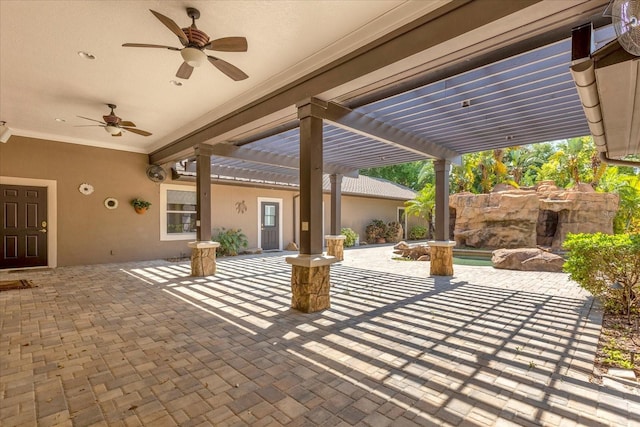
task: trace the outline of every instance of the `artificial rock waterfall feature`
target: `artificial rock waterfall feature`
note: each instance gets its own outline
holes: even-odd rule
[[[597,193],[588,184],[581,184],[571,189],[561,189],[555,186],[553,182],[543,181],[534,187],[525,189],[515,189],[509,186],[496,187],[491,194],[482,194],[461,193],[451,195],[449,201],[451,213],[455,215],[455,224],[453,228],[453,237],[458,247],[468,247],[490,249],[545,246],[555,250],[560,250],[568,233],[592,233],[599,232],[613,234],[613,220],[618,208],[618,195],[610,193]]]

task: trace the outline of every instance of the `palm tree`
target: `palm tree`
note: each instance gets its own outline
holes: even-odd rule
[[[406,210],[406,214],[424,218],[427,220],[429,228],[427,237],[430,238],[434,235],[435,228],[434,227],[435,190],[435,185],[431,183],[427,183],[422,190],[419,191],[414,199],[405,202]]]
[[[462,156],[462,165],[453,165],[450,177],[451,191],[455,193],[468,191],[472,191],[476,180],[474,171],[476,170],[475,158],[473,154],[466,154]]]
[[[514,183],[519,186],[522,184],[522,180],[526,171],[531,167],[535,165],[535,159],[530,150],[520,147],[508,150],[506,164],[508,169],[508,173],[512,178]]]

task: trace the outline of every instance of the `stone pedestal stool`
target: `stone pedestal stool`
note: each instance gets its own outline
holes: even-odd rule
[[[429,241],[428,244],[430,248],[430,253],[431,257],[430,262],[430,275],[435,276],[453,276],[453,247],[456,245],[455,241]]]
[[[200,277],[214,275],[216,272],[216,250],[221,244],[217,242],[207,241],[197,241],[188,243],[188,247],[192,248],[191,261],[191,275],[193,276]]]
[[[292,265],[291,286],[292,293],[291,308],[307,313],[315,312],[330,308],[330,264],[337,262],[336,258],[332,256],[314,255],[300,255],[287,257],[286,262]]]
[[[326,235],[325,239],[327,243],[327,255],[335,257],[338,262],[344,260],[344,242],[347,236],[341,235]]]

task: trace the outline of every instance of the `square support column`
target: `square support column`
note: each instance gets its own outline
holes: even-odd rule
[[[322,217],[322,207],[323,191],[322,187],[323,173],[323,122],[319,114],[313,115],[313,109],[323,108],[312,99],[309,99],[298,105],[298,113],[300,124],[300,158],[299,162],[300,200],[300,254],[322,254],[323,250]]]
[[[198,277],[214,275],[217,269],[216,258],[216,249],[221,245],[217,242],[211,242],[211,157],[212,149],[208,146],[195,146],[196,170],[196,188],[197,192],[196,203],[196,229],[197,241],[188,243],[188,246],[192,249],[191,258],[191,275]]]
[[[207,242],[211,241],[211,148],[206,146],[195,146],[196,168],[196,179],[197,199],[196,220],[197,242]]]
[[[449,182],[450,162],[445,159],[434,160],[435,178],[435,241],[449,241]]]
[[[339,174],[330,174],[331,196],[331,224],[330,231],[331,235],[337,236],[341,234],[341,186],[343,175]]]
[[[330,264],[337,261],[335,257],[323,255],[322,212],[323,144],[323,124],[321,116],[322,103],[314,99],[308,99],[298,104],[298,115],[300,123],[300,159],[299,170],[300,192],[300,254],[296,256],[286,258],[287,263],[292,265],[291,285],[292,291],[292,298],[291,307],[300,311],[308,313],[319,311],[330,308],[329,291],[330,287]]]
[[[449,240],[449,180],[450,162],[445,159],[434,160],[435,178],[435,241],[428,241],[431,250],[430,270],[430,274],[436,276],[453,276],[453,249],[455,242]]]

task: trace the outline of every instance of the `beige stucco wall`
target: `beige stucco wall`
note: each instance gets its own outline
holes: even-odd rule
[[[342,197],[341,213],[342,227],[350,228],[359,234],[361,242],[366,240],[365,229],[370,222],[375,219],[379,219],[386,222],[397,221],[398,208],[404,208],[404,201],[344,195]],[[331,199],[329,194],[324,194],[324,223],[327,234],[329,233],[331,222]],[[407,228],[410,229],[415,224],[425,225],[425,220],[410,215],[407,219]]]
[[[212,189],[212,227],[217,228],[223,227],[228,228],[240,228],[248,238],[250,247],[258,247],[258,223],[259,207],[258,198],[281,199],[282,219],[282,244],[283,248],[293,240],[293,197],[296,192],[278,189],[245,187],[240,185],[223,185],[214,183]],[[243,213],[239,213],[236,208],[236,202],[243,202],[248,209]]]
[[[0,144],[0,176],[57,180],[57,266],[115,262],[131,260],[142,260],[178,256],[189,252],[185,242],[159,242],[159,186],[146,178],[145,172],[148,162],[147,155],[13,136],[7,144]],[[129,203],[134,197],[141,197],[153,203],[146,215],[137,215]],[[95,192],[87,197],[77,190],[81,183],[88,183],[94,186]],[[119,207],[114,210],[105,209],[103,202],[108,196],[119,200]]]
[[[56,181],[57,227],[52,235],[56,240],[57,266],[61,266],[144,260],[185,256],[189,255],[188,240],[172,241],[160,241],[160,197],[161,185],[147,179],[145,172],[148,162],[148,155],[14,136],[7,144],[0,144],[0,176],[21,179],[27,178]],[[212,227],[241,228],[248,238],[250,247],[258,247],[258,198],[282,199],[282,247],[294,240],[294,201],[298,194],[297,190],[286,190],[263,187],[251,187],[212,183]],[[402,201],[343,196],[342,205],[342,225],[353,229],[363,237],[365,225],[375,218],[391,221],[396,219],[397,207],[404,206]],[[149,201],[153,204],[145,215],[137,215],[129,203],[135,196]],[[325,199],[325,232],[330,230],[330,196],[326,194]],[[104,199],[114,196],[120,203],[115,211],[104,208]],[[95,192],[87,197],[77,190],[83,182],[93,185]],[[236,203],[243,201],[248,209],[242,214],[236,210]],[[194,186],[193,182],[173,181],[169,178],[165,183]]]

